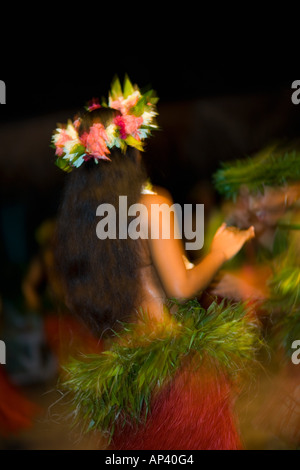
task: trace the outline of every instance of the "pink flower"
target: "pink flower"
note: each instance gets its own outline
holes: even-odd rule
[[[80,138],[81,142],[85,147],[87,153],[93,157],[101,159],[109,159],[105,155],[111,153],[107,147],[106,141],[108,140],[104,125],[100,123],[96,123],[90,128],[89,133],[85,132]]]
[[[109,102],[109,106],[114,109],[118,110],[124,115],[128,114],[129,110],[136,105],[141,95],[138,91],[136,91],[126,99],[125,100],[122,96],[117,99],[113,101],[112,100]]]
[[[128,110],[136,105],[140,97],[140,93],[138,92],[136,92],[131,95],[131,96],[126,99],[126,104],[127,110]]]
[[[57,147],[56,150],[55,154],[60,157],[62,156],[64,152],[63,149],[64,148]]]
[[[72,140],[71,136],[69,135],[65,129],[61,129],[61,130],[57,138],[55,138],[56,154],[56,155],[61,156],[63,155],[64,151],[64,149],[63,148],[66,142]]]
[[[101,108],[101,106],[99,102],[98,98],[93,98],[88,104],[88,111],[92,111],[96,109]]]
[[[124,101],[122,96],[119,99],[112,101],[109,103],[109,107],[115,109],[115,110],[119,110],[122,114],[126,112],[125,107],[123,101]]]
[[[81,119],[79,118],[77,118],[73,123],[73,125],[76,131],[78,131],[79,128],[81,123]]]
[[[141,116],[139,117],[132,115],[124,115],[122,116],[116,116],[114,119],[114,123],[119,127],[120,131],[120,135],[123,140],[129,135],[130,135],[135,138],[135,139],[140,140],[140,138],[138,132],[139,129],[143,123],[143,119]]]
[[[120,134],[121,139],[125,140],[127,136],[125,124],[124,116],[116,116],[113,121],[119,128]]]

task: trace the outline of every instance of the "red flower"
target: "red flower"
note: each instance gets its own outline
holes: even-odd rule
[[[93,100],[89,101],[88,106],[88,111],[92,111],[96,109],[101,108],[101,106],[99,102],[99,99],[97,98],[93,98],[91,99]]]
[[[62,129],[55,140],[56,151],[56,155],[61,156],[63,155],[64,151],[64,149],[63,149],[66,142],[72,140],[72,139],[65,129]]]
[[[106,142],[108,139],[104,126],[100,123],[95,123],[90,129],[89,133],[85,132],[80,138],[81,142],[85,147],[87,153],[93,157],[103,159],[107,159],[106,154],[109,154],[110,152],[107,146]]]
[[[138,132],[139,129],[143,123],[143,119],[141,116],[139,117],[132,115],[125,115],[121,116],[116,116],[114,119],[114,123],[119,127],[120,133],[121,138],[124,140],[126,139],[128,135],[130,135],[135,138],[135,139],[140,140],[140,138]]]

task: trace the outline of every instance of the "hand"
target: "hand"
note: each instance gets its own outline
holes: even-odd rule
[[[256,286],[251,283],[251,279],[247,280],[242,278],[237,275],[234,275],[230,273],[225,273],[218,282],[213,285],[211,289],[212,294],[222,297],[232,299],[236,301],[251,299],[258,300],[265,300],[267,297],[266,293],[264,293],[262,289],[257,288]]]
[[[222,253],[226,261],[230,259],[237,254],[245,243],[249,240],[255,237],[255,232],[253,226],[246,230],[240,230],[235,227],[228,227],[224,222],[216,232],[212,241],[211,248],[211,253]]]

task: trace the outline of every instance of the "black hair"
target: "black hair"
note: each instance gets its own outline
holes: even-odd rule
[[[126,195],[128,206],[139,201],[142,186],[146,179],[146,172],[138,157],[139,152],[134,148],[128,146],[125,153],[114,147],[109,156],[112,161],[100,160],[97,165],[92,158],[67,175],[67,181],[57,221],[55,255],[59,273],[64,286],[68,308],[82,319],[97,337],[117,329],[121,322],[129,320],[137,306],[139,287],[138,269],[140,265],[139,240],[125,239],[110,239],[100,240],[96,234],[96,227],[99,220],[96,215],[96,209],[100,204],[109,203],[115,207],[118,221],[120,195]],[[87,131],[94,122],[102,122],[106,127],[118,112],[109,108],[101,108],[84,114],[78,134]]]

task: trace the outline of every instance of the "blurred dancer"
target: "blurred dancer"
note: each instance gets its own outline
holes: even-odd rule
[[[296,268],[299,264],[299,232],[300,166],[300,155],[295,144],[295,149],[292,144],[283,146],[278,144],[269,147],[253,157],[245,160],[227,164],[215,174],[215,184],[220,193],[232,201],[226,203],[226,220],[241,229],[249,223],[254,226],[256,236],[247,247],[241,251],[236,259],[236,264],[232,263],[232,279],[225,274],[215,289],[216,293],[230,296],[230,292],[237,298],[253,297],[264,301],[274,297],[276,289],[284,278],[277,278],[284,266],[292,266]],[[245,291],[239,290],[238,276],[242,276],[244,265],[249,279],[245,279]],[[229,271],[229,264],[225,269]],[[246,286],[248,280],[248,290]]]
[[[250,251],[244,250],[238,266],[228,272],[224,271],[213,290],[216,294],[229,298],[241,299],[246,298],[256,303],[256,312],[264,320],[265,334],[273,353],[272,368],[276,373],[272,379],[268,398],[263,403],[261,415],[257,420],[277,436],[297,446],[300,444],[300,415],[299,372],[291,360],[293,343],[300,339],[300,230],[299,204],[300,200],[300,156],[298,144],[295,142],[288,145],[284,144],[270,146],[252,158],[228,164],[216,173],[215,178],[216,188],[224,195],[235,200],[232,205],[228,217],[239,227],[251,221],[255,228],[256,238],[251,242]]]
[[[222,265],[236,254],[248,240],[254,237],[253,227],[241,231],[222,224],[216,232],[207,256],[194,266],[187,264],[181,240],[175,238],[174,213],[169,219],[163,215],[154,229],[159,235],[152,238],[146,228],[146,236],[137,238],[123,235],[134,221],[131,216],[122,226],[114,223],[125,214],[119,206],[119,196],[126,196],[128,208],[139,202],[144,219],[140,219],[141,225],[153,228],[152,208],[163,205],[172,206],[171,198],[155,191],[145,184],[147,178],[141,157],[144,141],[156,127],[156,98],[152,90],[143,94],[126,76],[123,91],[118,78],[113,82],[108,102],[101,105],[94,100],[84,114],[63,128],[58,128],[54,135],[58,166],[70,173],[58,219],[56,256],[64,286],[68,308],[84,320],[103,347],[103,353],[79,356],[65,366],[67,373],[61,386],[73,394],[75,418],[84,417],[86,430],[99,430],[107,435],[110,448],[118,449],[240,449],[242,445],[233,410],[233,392],[231,381],[252,357],[256,343],[256,326],[245,319],[245,311],[242,305],[226,307],[213,302],[207,311],[194,299],[198,293],[207,287]],[[96,210],[103,204],[115,208],[111,217],[106,219],[108,232],[117,234],[99,239],[96,235],[97,225]],[[170,235],[164,239],[162,232],[163,226],[168,228]]]

